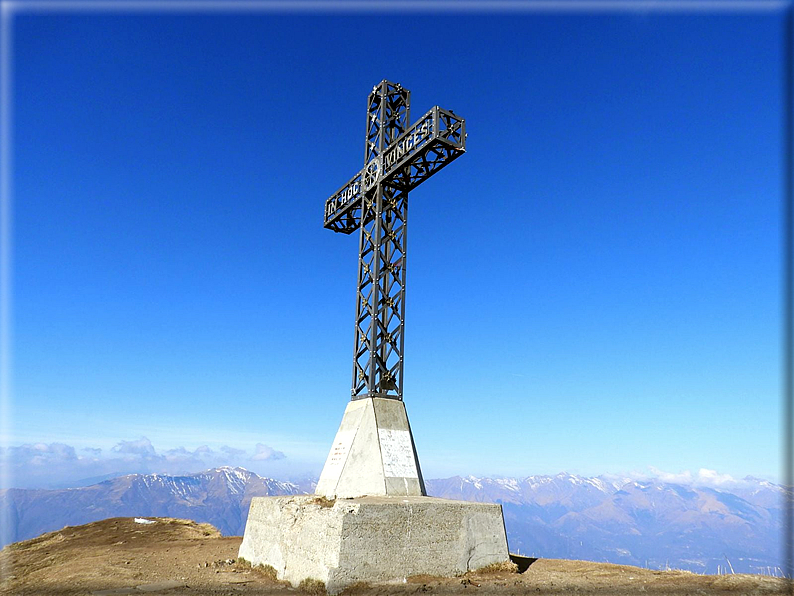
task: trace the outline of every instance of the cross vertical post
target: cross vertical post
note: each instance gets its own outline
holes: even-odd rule
[[[351,393],[352,399],[383,398],[403,400],[404,329],[408,195],[411,190],[465,152],[465,121],[453,113],[435,106],[409,127],[410,92],[398,84],[384,80],[374,87],[368,98],[364,168],[325,202],[325,228],[347,234],[360,231],[353,375]]]
[[[360,232],[360,240],[353,376],[351,393],[354,400],[369,397],[385,397],[402,399],[403,326],[404,318],[406,228],[408,193],[399,191],[378,180],[370,193],[364,196]],[[385,150],[406,130],[409,117],[410,93],[398,85],[383,80],[368,96],[367,131],[365,146],[365,168],[370,172],[378,172]]]

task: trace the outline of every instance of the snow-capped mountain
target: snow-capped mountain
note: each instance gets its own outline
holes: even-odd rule
[[[654,479],[641,481],[603,477],[587,478],[564,473],[553,476],[531,476],[523,479],[459,477],[426,481],[429,494],[441,498],[502,503],[510,551],[539,557],[595,560],[659,568],[670,567],[715,574],[719,566],[740,572],[773,573],[782,566],[783,486],[749,477],[728,489],[670,483]],[[314,484],[299,485],[261,477],[242,468],[222,467],[191,475],[171,476],[154,474],[121,476],[86,487],[56,490],[9,489],[0,491],[0,505],[7,507],[8,523],[4,530],[4,543],[31,538],[45,532],[115,516],[163,516],[185,518],[211,523],[227,535],[242,535],[252,497],[310,493]]]
[[[243,533],[251,497],[296,494],[304,492],[298,485],[262,477],[242,468],[222,467],[184,476],[171,476],[155,474],[135,474],[118,477],[85,487],[55,490],[11,489],[0,491],[0,504],[6,508],[10,526],[4,529],[3,543],[23,540],[70,525],[78,525],[116,516],[161,516],[192,519],[199,522],[209,522],[226,535],[239,535]]]
[[[474,501],[522,504],[533,503],[543,506],[554,503],[564,506],[576,507],[600,502],[604,497],[617,491],[619,486],[605,481],[599,478],[585,478],[565,473],[561,473],[555,476],[531,476],[523,479],[507,478],[494,478],[456,477],[440,480],[429,480],[427,484],[429,492],[438,497]]]

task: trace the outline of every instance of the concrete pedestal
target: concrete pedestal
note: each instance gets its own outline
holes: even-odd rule
[[[453,576],[509,559],[501,505],[447,500],[427,497],[366,497],[328,501],[315,495],[253,498],[239,555],[253,564],[271,565],[279,577],[297,586],[304,578],[322,580],[330,593],[335,594],[354,583],[399,579],[418,574]]]

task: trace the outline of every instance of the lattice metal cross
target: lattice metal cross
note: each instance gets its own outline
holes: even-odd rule
[[[325,228],[348,234],[360,229],[360,240],[352,398],[382,397],[402,400],[403,378],[404,316],[406,269],[406,231],[408,192],[465,152],[465,121],[451,112],[434,106],[409,128],[410,92],[398,84],[384,80],[374,87],[368,98],[364,167],[325,202]]]

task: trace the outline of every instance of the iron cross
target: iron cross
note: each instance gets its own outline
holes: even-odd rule
[[[398,84],[384,80],[374,87],[368,98],[364,167],[326,201],[324,227],[347,235],[359,228],[360,235],[352,398],[383,397],[401,400],[403,385],[404,311],[406,271],[406,225],[409,192],[465,152],[465,121],[450,111],[434,106],[409,128],[410,92]]]

